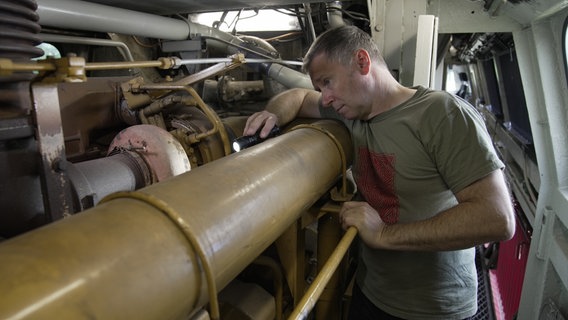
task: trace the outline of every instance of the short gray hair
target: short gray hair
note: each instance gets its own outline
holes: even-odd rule
[[[369,34],[354,26],[341,26],[336,28],[330,29],[318,36],[308,51],[303,61],[303,70],[307,72],[315,56],[324,53],[331,62],[339,63],[345,65],[349,65],[352,61],[355,52],[359,49],[365,49],[369,54],[372,60],[377,61],[381,64],[385,63],[376,44],[373,41]]]

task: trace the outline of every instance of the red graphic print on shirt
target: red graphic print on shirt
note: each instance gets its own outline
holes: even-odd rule
[[[366,148],[360,148],[357,166],[357,175],[356,179],[358,188],[366,200],[379,214],[382,220],[389,225],[398,222],[399,216],[399,204],[395,189],[394,181],[395,175],[395,159],[394,155],[374,153]]]

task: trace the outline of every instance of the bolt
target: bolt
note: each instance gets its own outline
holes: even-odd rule
[[[65,159],[57,158],[52,162],[52,167],[55,172],[63,172],[67,170],[67,162]]]

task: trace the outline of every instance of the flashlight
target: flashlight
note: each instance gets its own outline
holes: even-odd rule
[[[257,144],[263,141],[276,136],[280,134],[279,126],[274,126],[269,133],[266,138],[260,138],[260,130],[255,133],[254,135],[250,136],[242,136],[234,140],[232,146],[234,151],[237,152]]]

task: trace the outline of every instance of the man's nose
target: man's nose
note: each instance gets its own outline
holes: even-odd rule
[[[327,90],[323,91],[322,92],[322,102],[323,106],[331,106],[334,100],[334,99],[331,93]]]

